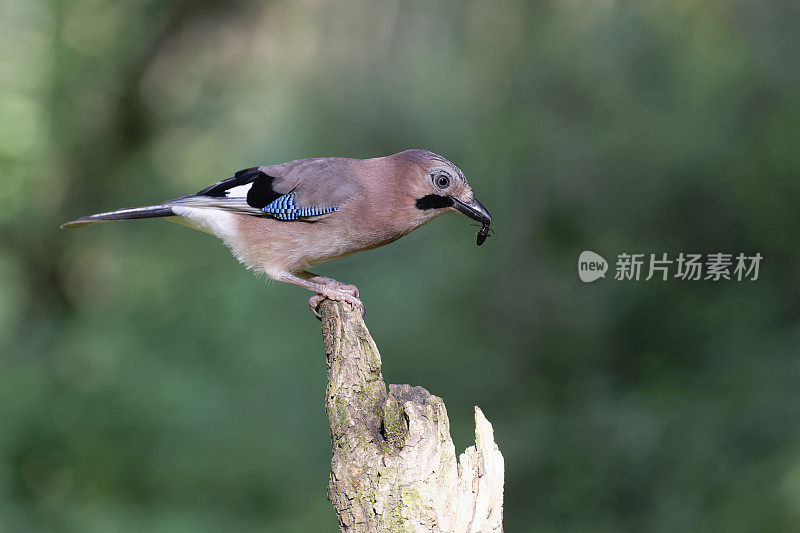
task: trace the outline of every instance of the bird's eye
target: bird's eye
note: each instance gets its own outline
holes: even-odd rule
[[[450,183],[450,177],[445,174],[441,174],[436,177],[435,182],[438,188],[444,189],[448,187]]]

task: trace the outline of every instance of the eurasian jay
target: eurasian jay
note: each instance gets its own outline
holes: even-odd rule
[[[316,314],[319,303],[325,298],[347,302],[364,312],[357,287],[308,272],[310,266],[391,243],[447,211],[458,211],[483,224],[477,238],[479,246],[485,239],[492,216],[475,197],[461,170],[446,159],[427,150],[411,149],[390,156],[370,159],[328,158],[302,159],[279,164],[245,169],[192,195],[145,207],[129,208],[87,216],[63,224],[62,228],[77,227],[101,221],[162,217],[220,237],[242,264],[275,280],[294,284],[316,292],[308,304]]]

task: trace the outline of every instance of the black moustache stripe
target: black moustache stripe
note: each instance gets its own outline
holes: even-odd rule
[[[433,194],[430,194],[416,200],[416,208],[423,210],[446,208],[454,205],[452,197]]]

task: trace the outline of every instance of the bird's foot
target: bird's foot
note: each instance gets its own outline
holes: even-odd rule
[[[294,284],[316,292],[317,294],[309,299],[309,307],[317,318],[321,319],[318,309],[321,302],[325,299],[347,302],[356,309],[360,310],[362,317],[365,313],[364,306],[359,297],[359,289],[354,285],[348,285],[331,278],[317,275],[307,271],[302,271],[299,276],[289,273],[284,273],[274,277],[277,280]]]
[[[327,299],[346,302],[361,312],[362,318],[365,314],[365,308],[358,296],[358,290],[355,286],[342,284],[335,286],[327,286],[321,291],[309,299],[309,307],[316,317],[321,320],[321,316],[318,310],[319,306],[323,300]],[[353,292],[350,287],[355,290]]]
[[[322,276],[314,276],[311,280],[322,284],[335,289],[340,290],[347,292],[352,293],[355,298],[359,298],[359,290],[357,286],[343,283],[335,279]]]

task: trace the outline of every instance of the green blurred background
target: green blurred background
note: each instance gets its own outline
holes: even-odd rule
[[[392,245],[317,268],[319,272],[360,286],[388,382],[422,385],[446,400],[457,450],[473,441],[472,406],[484,408],[506,460],[505,522],[508,531],[800,531],[800,86],[800,5],[794,0],[544,1],[197,1],[1,0],[0,5],[0,505],[0,532],[337,531],[336,518],[325,497],[331,448],[323,405],[325,367],[318,323],[306,309],[307,291],[283,284],[265,284],[234,261],[224,246],[207,235],[158,220],[105,224],[67,233],[57,225],[76,216],[189,194],[244,167],[314,156],[373,157],[419,146],[443,154],[461,167],[496,220],[497,237],[476,249],[474,229],[465,217],[446,216]],[[756,282],[579,282],[575,262],[585,248],[612,258],[618,253],[741,252],[765,256]]]

